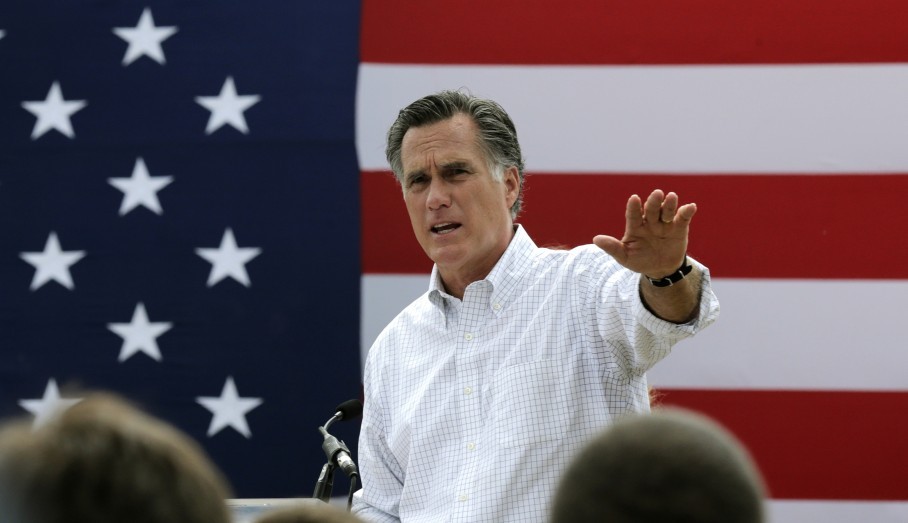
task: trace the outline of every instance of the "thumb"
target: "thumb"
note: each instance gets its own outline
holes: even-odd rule
[[[625,257],[624,246],[621,241],[613,237],[605,235],[598,235],[593,238],[593,243],[607,253],[620,262],[623,262]]]

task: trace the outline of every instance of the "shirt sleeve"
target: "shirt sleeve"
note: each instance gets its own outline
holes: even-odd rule
[[[629,377],[641,376],[654,365],[669,354],[673,346],[679,341],[693,336],[714,322],[719,315],[719,302],[712,289],[709,269],[696,260],[689,258],[701,271],[699,311],[694,319],[684,324],[676,324],[657,317],[646,308],[640,295],[640,277],[638,273],[622,268],[616,271],[605,271],[602,282],[597,287],[596,323],[599,333],[621,356],[621,365]]]
[[[366,522],[399,522],[399,506],[403,485],[401,468],[385,443],[380,378],[374,370],[376,364],[374,360],[380,351],[376,350],[380,342],[378,340],[370,351],[367,361],[364,378],[364,386],[365,400],[358,446],[359,462],[362,484],[362,488],[354,494],[351,511]]]
[[[354,493],[353,499],[352,513],[365,522],[372,523],[399,523],[400,519],[397,517],[382,511],[371,505],[363,499],[363,488]]]
[[[678,324],[666,321],[656,316],[645,307],[639,292],[634,293],[635,299],[635,316],[646,329],[654,333],[664,333],[670,336],[674,336],[680,340],[694,335],[715,322],[719,314],[719,304],[718,299],[712,289],[709,269],[695,259],[688,257],[689,262],[701,271],[699,306],[698,314],[690,322],[683,324]],[[636,276],[638,286],[640,279]]]

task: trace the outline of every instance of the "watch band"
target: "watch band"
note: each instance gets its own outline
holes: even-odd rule
[[[644,275],[654,287],[668,287],[680,281],[691,272],[693,268],[686,255],[681,266],[674,273],[659,279],[650,278],[649,276]]]

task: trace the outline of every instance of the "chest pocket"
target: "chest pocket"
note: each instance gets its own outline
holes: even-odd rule
[[[554,360],[541,360],[505,367],[494,377],[493,386],[492,412],[495,419],[494,431],[500,444],[505,447],[514,447],[537,444],[561,439],[571,417],[571,406],[570,399],[572,384],[569,376],[565,376],[561,362]]]

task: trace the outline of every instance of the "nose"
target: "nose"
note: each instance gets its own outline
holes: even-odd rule
[[[448,185],[441,177],[433,177],[428,188],[427,203],[428,210],[437,210],[443,207],[450,207],[451,201],[450,187]]]

